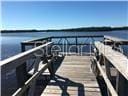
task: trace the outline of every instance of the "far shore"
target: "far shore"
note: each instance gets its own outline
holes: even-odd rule
[[[128,30],[128,26],[123,26],[125,27],[84,27],[76,28],[62,29],[55,29],[41,30],[32,29],[28,30],[1,30],[1,33],[19,33],[24,32],[22,33],[29,32],[61,32],[59,31],[64,32],[62,31],[67,32],[96,32],[109,31],[123,30]]]

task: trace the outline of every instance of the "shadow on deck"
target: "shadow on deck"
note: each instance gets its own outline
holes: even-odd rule
[[[47,84],[49,85],[52,86],[50,85],[55,86],[59,86],[62,91],[61,96],[70,96],[70,95],[67,90],[68,90],[69,85],[70,86],[79,88],[78,89],[78,93],[77,96],[85,96],[85,94],[83,93],[85,93],[83,84],[75,82],[72,81],[67,78],[62,77],[57,75],[55,75],[55,76],[52,80],[54,81],[49,83],[51,84]]]
[[[40,96],[48,84],[52,78],[53,77],[50,77],[49,73],[48,75],[44,75],[40,76],[41,77],[37,80],[36,85],[37,85],[36,88],[37,89],[35,93],[35,96]],[[54,62],[54,72],[56,72],[58,68],[59,68],[63,61],[64,57],[58,57]]]

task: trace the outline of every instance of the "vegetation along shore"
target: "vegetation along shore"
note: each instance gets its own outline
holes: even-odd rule
[[[67,31],[72,32],[94,32],[99,31],[97,32],[102,31],[108,31],[121,30],[128,30],[128,26],[123,26],[125,27],[84,27],[76,28],[62,29],[55,29],[41,30],[34,29],[24,30],[1,30],[1,33],[6,33],[19,32],[55,32],[64,31],[69,32]]]

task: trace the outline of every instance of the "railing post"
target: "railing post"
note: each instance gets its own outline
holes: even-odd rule
[[[17,86],[18,88],[23,86],[25,82],[28,78],[28,76],[26,68],[26,61],[25,63],[21,65],[16,68],[16,74],[17,82]],[[24,52],[25,51],[25,47],[24,43],[21,43],[21,51]],[[24,95],[25,95],[25,94],[24,93]]]
[[[29,90],[29,96],[34,96],[36,83],[36,78],[34,81],[33,79],[33,84],[31,86]],[[32,74],[34,74],[38,71],[39,65],[39,64],[41,60],[39,56],[37,56],[35,61],[34,68],[34,73]]]
[[[110,64],[106,59],[104,62],[105,64],[106,74],[109,80],[111,81],[111,73]],[[112,96],[110,93],[109,89],[107,87],[107,92],[108,96]]]
[[[99,59],[99,55],[100,57],[98,50],[96,49],[94,49],[94,53],[96,58],[96,61],[95,60],[93,62],[91,66],[92,69],[96,77],[99,77],[100,73],[100,72],[97,66],[96,62],[97,61],[101,62],[99,61],[102,59]]]
[[[49,50],[47,50],[48,52],[48,54],[49,52],[51,57],[52,55],[51,60],[51,61],[47,63],[50,63],[48,67],[48,69],[52,78],[54,75],[54,71],[53,60],[54,58],[52,52],[51,54],[52,48],[51,50],[52,46],[51,44]],[[47,54],[46,53],[46,55],[47,55]]]
[[[117,73],[116,84],[116,90],[119,96],[128,96],[128,81],[124,78],[120,72]]]
[[[52,41],[52,37],[49,37],[49,40],[47,41],[51,42]]]
[[[77,49],[78,42],[77,37],[75,37],[76,45],[76,53],[78,53],[78,47]]]
[[[51,77],[53,77],[55,75],[54,72],[53,60],[51,58],[51,61],[48,67],[48,69],[50,73]]]

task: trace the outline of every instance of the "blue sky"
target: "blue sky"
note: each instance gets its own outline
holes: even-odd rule
[[[119,2],[115,1],[91,1],[92,2],[86,1],[80,1],[82,2],[76,1],[69,2],[63,1],[59,2],[55,1],[51,2],[43,1],[31,1],[27,2],[23,1],[18,2],[14,1],[7,2],[3,1],[2,4],[2,29],[57,29],[81,27],[101,26],[128,26],[128,2],[124,1],[125,2],[117,1]]]

